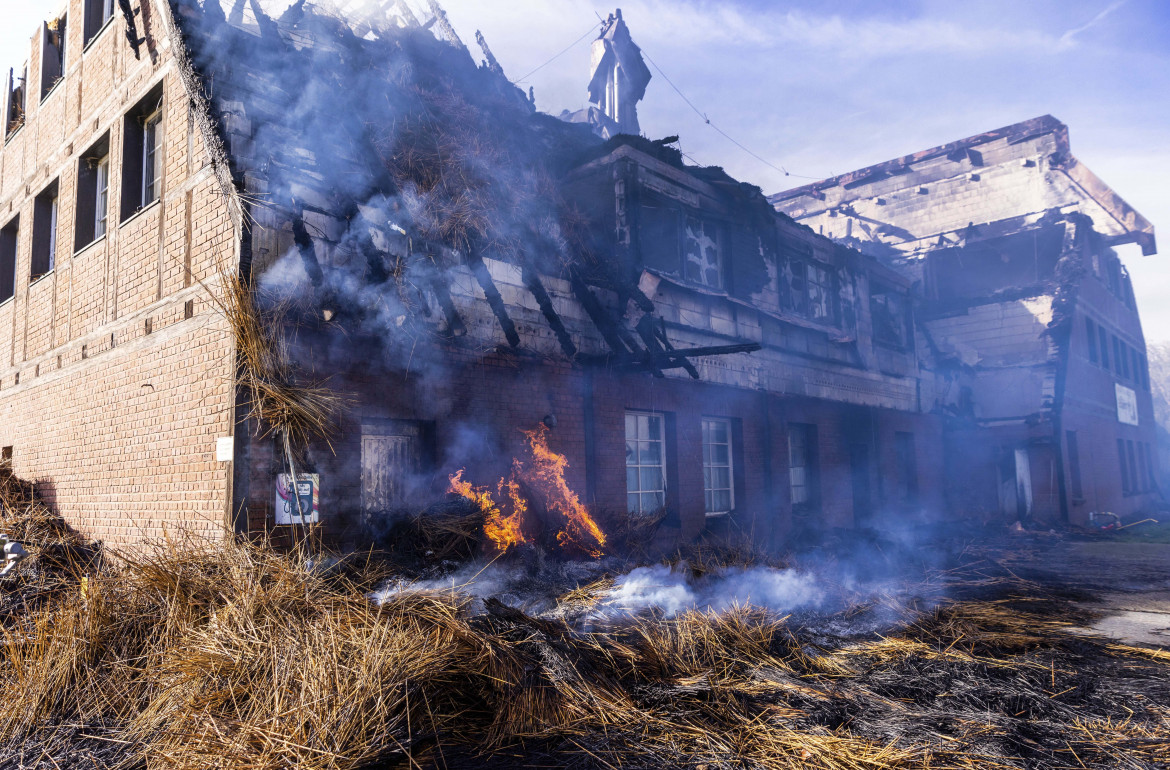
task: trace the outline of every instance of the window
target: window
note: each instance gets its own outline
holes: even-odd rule
[[[1131,490],[1129,482],[1129,474],[1126,453],[1125,440],[1118,438],[1117,445],[1119,460],[1120,473],[1123,493],[1129,493]]]
[[[1129,490],[1135,493],[1139,491],[1138,472],[1138,467],[1136,464],[1134,443],[1131,439],[1126,442],[1127,448],[1127,454],[1128,466],[1130,474],[1130,479]]]
[[[0,232],[0,304],[12,298],[15,294],[16,261],[19,229],[19,215],[10,221]]]
[[[909,318],[907,302],[905,296],[876,284],[872,288],[870,302],[874,341],[882,345],[904,349],[909,347]]]
[[[1155,457],[1156,447],[1146,444],[1146,455],[1147,472],[1150,480],[1152,492],[1158,488],[1157,477],[1155,470]]]
[[[1092,319],[1085,318],[1088,343],[1089,359],[1092,364],[1098,364],[1099,360],[1097,340],[1096,327]]]
[[[1071,495],[1074,500],[1084,500],[1077,436],[1076,431],[1066,431],[1067,457],[1070,475]]]
[[[107,134],[79,159],[78,177],[75,244],[75,250],[80,250],[104,236],[108,228],[110,166],[109,161],[109,135]]]
[[[62,78],[65,70],[66,15],[46,23],[42,48],[41,86],[40,98],[44,100]]]
[[[702,442],[705,502],[705,510],[708,515],[722,514],[734,509],[734,494],[731,422],[725,419],[704,418],[702,422]]]
[[[58,225],[58,183],[55,181],[34,200],[33,234],[32,252],[30,268],[30,281],[34,281],[53,270],[55,266]]]
[[[1145,445],[1141,442],[1136,442],[1136,481],[1135,485],[1136,491],[1144,492],[1149,490],[1149,481],[1147,477],[1146,470]]]
[[[13,446],[5,446],[0,449],[0,472],[12,473],[13,451]]]
[[[1141,378],[1141,383],[1144,390],[1149,391],[1150,389],[1149,374],[1148,360],[1146,355],[1143,354],[1139,356],[1140,360],[1140,366],[1139,370]]]
[[[666,480],[665,473],[665,436],[664,417],[660,414],[633,412],[627,412],[625,417],[628,512],[636,514],[652,513],[665,507]]]
[[[113,16],[115,0],[85,0],[84,11],[84,45],[88,46],[92,40],[105,26]]]
[[[1132,368],[1132,379],[1136,385],[1140,387],[1142,382],[1141,367],[1139,355],[1136,348],[1130,347],[1129,351]]]
[[[719,230],[715,224],[692,217],[687,217],[685,221],[685,245],[684,274],[688,280],[716,289],[723,288],[722,259]]]
[[[897,471],[895,497],[896,501],[908,505],[916,505],[918,496],[918,476],[914,435],[908,432],[896,432],[894,444]]]
[[[1104,326],[1098,326],[1098,333],[1101,362],[1102,367],[1108,370],[1110,367],[1110,362],[1108,342],[1108,337]]]
[[[15,71],[10,69],[8,77],[7,107],[6,139],[11,136],[24,125],[27,102],[26,103],[27,87],[27,62],[18,76]]]
[[[1128,345],[1118,338],[1115,338],[1117,360],[1120,362],[1119,371],[1123,378],[1130,379],[1130,358],[1128,352]]]
[[[813,264],[809,264],[807,270],[808,313],[810,318],[829,324],[835,323],[833,279],[832,273],[826,268]]]
[[[808,510],[816,507],[818,495],[816,472],[816,457],[817,445],[816,426],[807,424],[789,423],[788,430],[791,502],[795,510]]]
[[[124,221],[160,197],[160,177],[162,154],[162,83],[160,83],[124,117],[124,142],[122,168],[121,220]]]

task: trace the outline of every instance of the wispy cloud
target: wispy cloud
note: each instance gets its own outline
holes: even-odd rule
[[[1059,38],[1059,43],[1062,48],[1066,48],[1071,47],[1076,44],[1076,37],[1082,33],[1095,26],[1116,10],[1125,4],[1127,0],[1115,0],[1085,24],[1067,31]]]

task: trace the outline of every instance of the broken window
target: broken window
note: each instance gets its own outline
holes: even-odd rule
[[[162,83],[160,83],[124,117],[121,217],[124,221],[159,198],[160,192],[161,151],[162,127]]]
[[[46,23],[42,48],[41,89],[40,97],[43,101],[65,74],[66,15],[59,18]]]
[[[799,511],[814,509],[817,505],[818,491],[816,454],[817,450],[817,434],[815,425],[808,424],[790,423],[788,427],[789,460],[790,472],[790,497],[794,510]]]
[[[705,509],[707,515],[715,515],[729,512],[734,508],[732,441],[731,421],[726,419],[704,418],[702,422],[702,439]]]
[[[12,467],[13,461],[13,446],[5,446],[0,449],[0,474],[11,474],[13,469]]]
[[[84,45],[88,46],[93,39],[106,25],[113,17],[115,0],[84,0]]]
[[[8,92],[7,121],[5,138],[7,139],[24,125],[26,112],[27,76],[27,63],[19,76],[15,76],[15,71],[10,69],[8,80]]]
[[[640,249],[644,265],[667,273],[680,274],[680,255],[681,213],[676,207],[643,205],[638,230]]]
[[[1141,376],[1141,384],[1144,390],[1150,391],[1149,370],[1147,355],[1142,354],[1140,357],[1140,367],[1139,371]]]
[[[19,228],[19,216],[12,219],[0,232],[0,304],[14,297],[15,289],[16,264]]]
[[[873,328],[873,337],[876,344],[903,349],[909,348],[910,334],[907,298],[902,294],[878,284],[872,284],[870,303]]]
[[[636,412],[627,412],[625,418],[627,485],[628,512],[635,514],[653,513],[665,507],[666,480],[665,467],[665,420],[662,414]]]
[[[1099,360],[1097,339],[1096,326],[1091,319],[1085,318],[1087,334],[1088,344],[1089,359],[1092,364],[1098,364]]]
[[[835,294],[833,273],[825,267],[811,262],[807,269],[806,279],[807,285],[809,317],[826,324],[834,324],[836,318],[833,299]]]
[[[1071,495],[1074,500],[1080,500],[1084,499],[1077,436],[1076,431],[1066,431],[1066,439],[1070,477]]]
[[[706,222],[694,217],[687,217],[685,227],[685,279],[713,288],[719,289],[723,288],[722,259],[719,228],[711,222]]]
[[[78,177],[75,246],[75,250],[80,250],[105,235],[108,228],[109,178],[109,135],[107,134],[87,151],[79,160]]]
[[[30,270],[30,281],[34,281],[53,270],[55,266],[57,233],[58,229],[58,183],[55,181],[39,194],[34,201],[33,236]]]

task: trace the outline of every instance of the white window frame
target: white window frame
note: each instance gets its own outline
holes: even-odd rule
[[[109,195],[109,154],[96,161],[95,168],[96,177],[95,184],[95,207],[94,242],[107,234],[109,213],[108,209]]]
[[[705,511],[707,516],[719,516],[728,514],[735,509],[734,457],[731,420],[724,418],[711,418],[705,417],[701,420]],[[727,478],[727,486],[716,486],[714,479],[717,470],[726,470]],[[722,507],[714,505],[715,493],[727,492],[728,506]],[[715,456],[715,447],[726,447],[726,463],[718,462]],[[714,441],[714,430],[720,426],[724,432],[725,441]]]
[[[101,21],[99,28],[109,21],[113,17],[114,13],[115,0],[102,0],[103,4]]]
[[[45,274],[51,273],[55,268],[55,261],[57,246],[58,211],[59,196],[56,196],[51,199],[50,208],[50,220],[48,250],[47,270]]]
[[[667,488],[666,471],[666,420],[662,413],[628,410],[625,414],[626,463],[627,475],[627,511],[634,515],[643,515],[655,512],[665,506]],[[643,462],[643,449],[655,444],[659,447],[658,462]],[[657,472],[659,484],[652,484],[655,472]],[[657,436],[652,429],[653,424],[657,424]],[[657,502],[651,507],[648,501]],[[635,428],[631,436],[631,427]]]
[[[143,145],[141,195],[141,204],[143,208],[159,198],[158,183],[160,176],[157,162],[159,157],[158,130],[161,125],[161,110],[157,110],[143,120]]]

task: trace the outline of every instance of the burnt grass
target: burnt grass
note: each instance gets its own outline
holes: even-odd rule
[[[9,720],[0,735],[0,770],[56,768],[254,767],[387,768],[797,768],[1170,768],[1170,653],[1125,645],[1072,630],[1093,620],[1077,603],[1085,592],[1018,577],[1018,565],[1045,558],[1045,542],[965,542],[947,551],[946,564],[917,565],[891,546],[875,570],[901,571],[886,589],[851,595],[829,608],[781,618],[744,608],[718,617],[696,613],[668,619],[651,613],[583,625],[573,612],[539,617],[491,598],[454,609],[434,626],[453,635],[451,656],[431,682],[408,683],[406,718],[367,728],[361,748],[314,748],[310,733],[298,733],[294,749],[261,747],[249,759],[186,751],[183,736],[164,727],[153,733],[127,727],[149,698],[118,713],[71,708],[69,699],[19,727]],[[36,685],[18,666],[30,664],[13,650],[52,627],[30,622],[51,615],[75,589],[79,570],[101,574],[102,550],[42,519],[24,531],[35,557],[0,585],[5,651],[0,677],[10,700]],[[675,554],[705,571],[736,556],[727,549]],[[240,725],[209,706],[206,715],[175,715],[229,733]],[[401,611],[424,615],[448,601],[415,595]],[[209,566],[178,561],[173,578],[176,586]],[[364,584],[350,577],[313,588],[322,596]],[[586,606],[597,599],[586,585],[561,602]],[[436,533],[425,532],[423,546],[451,557]],[[270,571],[286,569],[270,554],[255,557]],[[201,639],[203,621],[192,615],[190,633]],[[830,547],[812,559],[822,565],[834,558]],[[122,662],[122,676],[135,677],[132,660]],[[427,703],[426,713],[410,703],[410,696]],[[191,732],[192,743],[217,740]],[[461,527],[458,552],[468,547]],[[374,613],[397,612],[393,602]],[[380,575],[396,568],[383,562]]]

